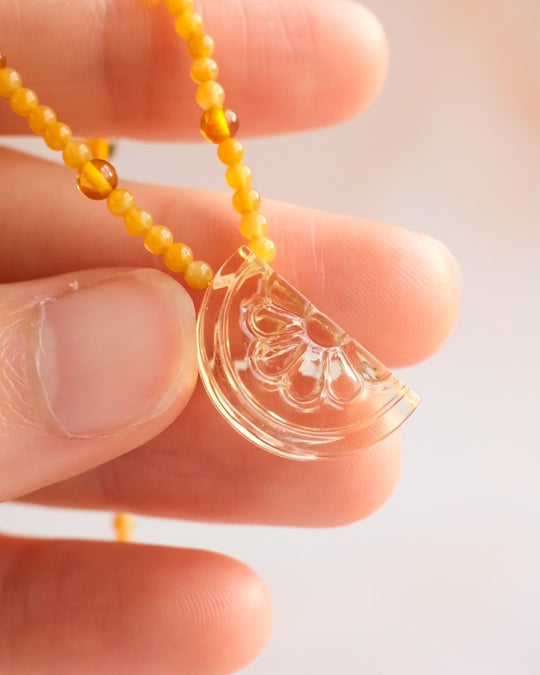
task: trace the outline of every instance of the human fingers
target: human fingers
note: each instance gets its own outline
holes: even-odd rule
[[[129,136],[152,139],[183,139],[196,137],[200,112],[194,102],[194,86],[189,77],[188,57],[184,43],[175,33],[173,20],[163,5],[149,10],[140,0],[115,0],[111,2],[75,3],[65,0],[29,0],[24,3],[0,3],[0,26],[10,26],[3,38],[10,65],[22,74],[26,86],[36,90],[42,102],[53,107],[78,133],[90,135]],[[281,132],[331,124],[357,114],[375,98],[386,76],[387,48],[383,30],[372,14],[352,0],[277,0],[269,2],[206,0],[202,9],[208,31],[216,39],[216,57],[221,71],[220,80],[227,91],[227,101],[240,116],[243,135]],[[26,123],[0,108],[0,130],[4,133],[25,133]]]
[[[3,591],[0,606],[0,671],[12,675],[91,675],[134,675],[186,673],[190,675],[224,675],[235,672],[253,659],[267,641],[270,625],[270,606],[268,594],[261,580],[247,567],[226,557],[208,552],[92,542],[53,542],[0,538],[0,587]]]
[[[191,395],[196,378],[195,319],[192,303],[183,288],[166,275],[153,270],[110,270],[98,269],[0,286],[0,458],[0,501],[10,499],[47,484],[78,473],[140,445],[164,429],[179,414]]]

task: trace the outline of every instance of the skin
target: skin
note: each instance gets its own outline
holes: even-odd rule
[[[161,270],[130,271],[159,264],[96,209],[80,198],[63,168],[3,149],[0,158],[0,427],[0,497],[53,505],[134,512],[213,522],[252,523],[314,527],[342,525],[368,516],[389,498],[399,477],[401,454],[398,434],[354,456],[321,463],[293,463],[254,449],[222,421],[195,380],[194,317],[200,294],[187,292]],[[12,674],[102,673],[219,675],[236,671],[257,656],[270,632],[270,600],[262,580],[244,564],[210,552],[92,542],[39,541],[4,537],[0,539],[0,671]],[[10,27],[3,44],[13,68],[81,135],[131,136],[152,140],[196,138],[198,122],[190,80],[177,74],[187,69],[185,48],[171,29],[171,19],[163,7],[150,10],[126,0],[103,3],[31,0],[0,5],[0,25]],[[332,124],[360,113],[377,97],[387,71],[387,47],[382,27],[368,11],[348,0],[231,0],[227,3],[204,1],[205,24],[219,46],[220,79],[240,115],[243,137]],[[433,354],[451,333],[458,312],[459,284],[456,262],[442,244],[424,235],[385,224],[265,202],[279,254],[276,268],[390,367],[414,364]],[[182,223],[182,237],[215,267],[238,245],[237,225],[226,195],[128,184],[158,222]],[[0,100],[0,133],[24,133],[25,124]],[[330,282],[342,274],[353,280],[347,290]],[[52,26],[57,39],[47,39],[42,26]],[[110,332],[111,316],[119,323],[119,334]],[[360,269],[353,262],[361,255],[364,262]],[[87,413],[76,417],[84,401]],[[81,343],[87,360],[80,364]],[[313,275],[314,258],[321,272]]]

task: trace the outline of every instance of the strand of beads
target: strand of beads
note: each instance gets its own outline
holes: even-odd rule
[[[166,0],[167,8],[175,19],[176,32],[186,40],[188,51],[193,60],[191,66],[191,77],[198,86],[196,94],[197,103],[204,111],[201,120],[201,131],[205,139],[217,145],[218,158],[226,167],[226,183],[235,191],[233,197],[233,207],[242,217],[240,225],[241,234],[248,240],[250,249],[263,260],[270,262],[274,259],[276,252],[274,243],[267,237],[267,219],[259,210],[261,198],[257,190],[252,187],[252,170],[243,162],[244,150],[242,143],[234,138],[239,126],[236,114],[231,110],[224,107],[225,97],[224,89],[217,81],[219,70],[217,63],[213,60],[214,40],[205,32],[201,15],[195,11],[193,0]]]
[[[134,196],[130,191],[117,187],[118,181],[117,173],[112,164],[104,159],[94,157],[90,143],[73,139],[71,127],[59,121],[55,112],[48,106],[40,105],[35,92],[23,86],[22,78],[18,72],[8,67],[5,53],[0,49],[0,96],[7,98],[14,113],[27,118],[30,129],[38,135],[42,135],[48,147],[55,151],[61,151],[64,162],[68,167],[77,170],[77,185],[82,194],[93,200],[106,200],[109,212],[114,216],[123,218],[125,228],[130,235],[142,237],[146,249],[153,254],[162,255],[166,266],[173,272],[182,273],[188,286],[201,290],[209,285],[213,276],[211,268],[205,261],[194,260],[192,250],[183,242],[174,242],[172,232],[167,227],[154,223],[151,213],[137,205]]]

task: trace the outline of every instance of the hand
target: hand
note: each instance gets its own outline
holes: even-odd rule
[[[3,149],[0,161],[0,348],[0,497],[53,505],[134,512],[206,521],[331,527],[370,515],[392,494],[400,469],[400,442],[397,434],[356,456],[320,463],[299,463],[280,459],[250,446],[221,419],[196,381],[195,313],[189,293],[163,271],[137,268],[162,267],[101,208],[78,195],[70,170]],[[267,639],[270,623],[269,597],[261,580],[240,562],[207,552],[107,543],[34,541],[3,537],[0,541],[0,672],[8,674],[212,674],[232,672],[253,659]],[[152,140],[196,138],[199,119],[185,51],[164,8],[144,9],[134,0],[89,3],[29,0],[22,9],[14,1],[0,6],[3,45],[11,67],[81,136],[132,136]],[[358,113],[376,97],[386,74],[387,50],[381,27],[367,11],[347,0],[286,0],[220,3],[207,1],[203,9],[208,30],[216,41],[226,94],[241,119],[242,137],[332,124]],[[391,368],[414,363],[432,354],[448,336],[458,312],[458,284],[454,260],[443,246],[427,236],[388,225],[265,202],[279,254],[275,267]],[[206,194],[140,185],[132,187],[137,199],[216,268],[239,245],[236,220],[227,194]],[[0,130],[5,134],[26,132],[25,122],[13,115],[6,100],[0,100]]]

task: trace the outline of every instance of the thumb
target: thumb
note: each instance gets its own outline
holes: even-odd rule
[[[173,279],[155,270],[89,270],[47,279],[0,286],[0,500],[10,499],[100,464],[145,442],[165,428],[186,404],[193,390],[196,378],[195,314],[191,300],[186,291]]]

